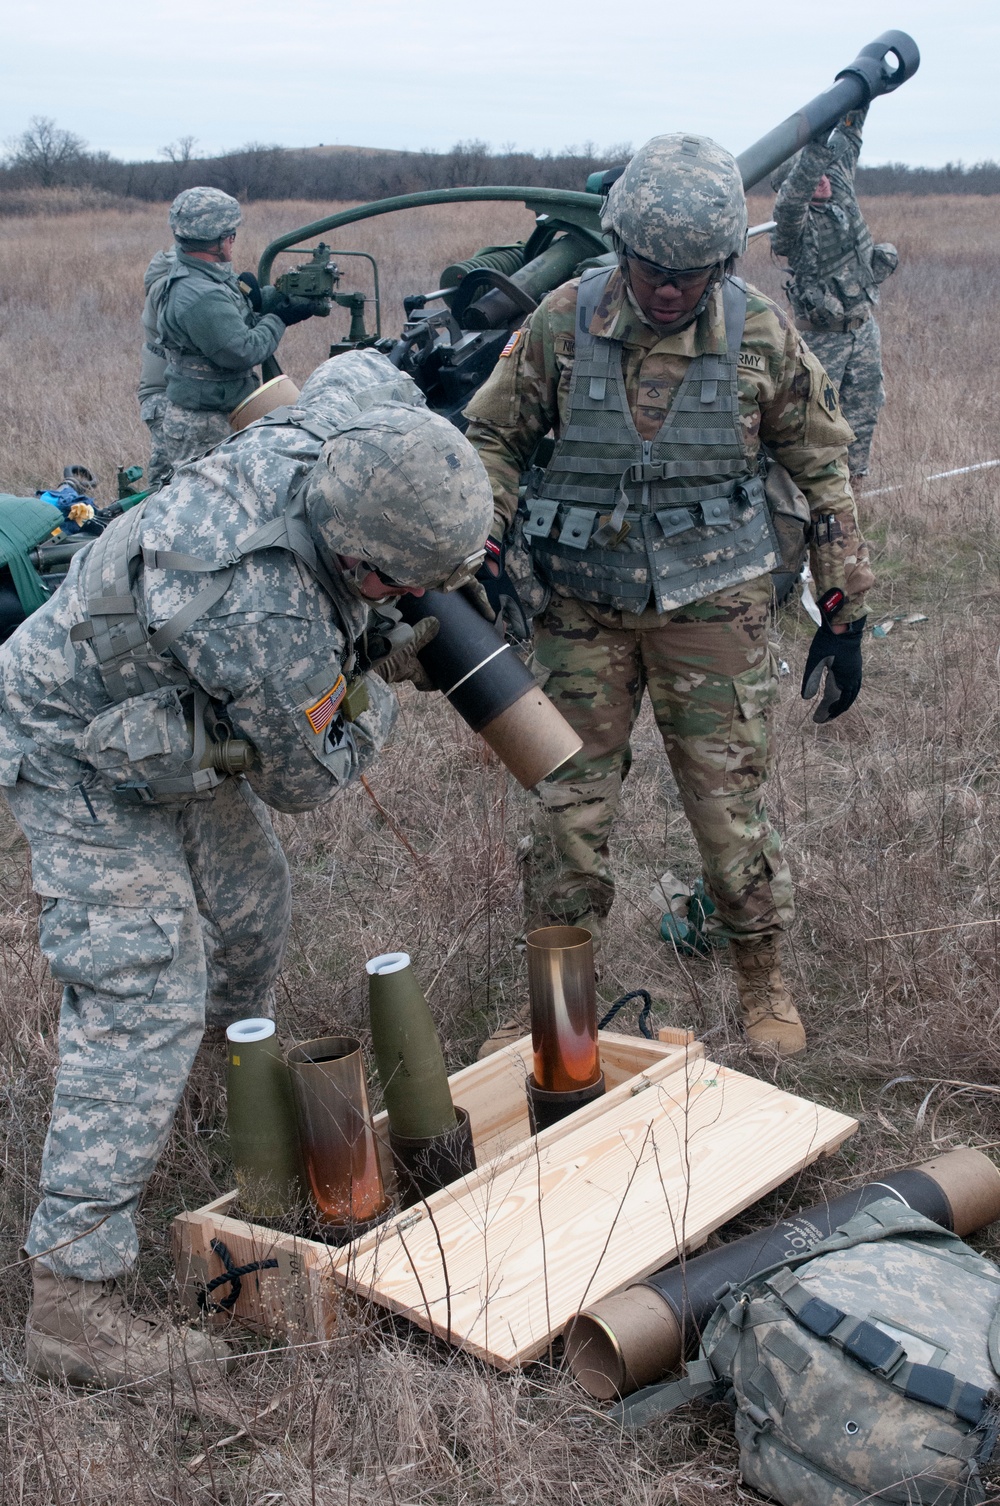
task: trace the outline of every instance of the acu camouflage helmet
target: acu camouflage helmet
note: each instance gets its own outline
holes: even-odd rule
[[[175,199],[169,212],[169,225],[178,240],[203,242],[209,245],[235,232],[242,220],[242,210],[237,200],[221,190],[205,186],[198,186],[182,191]]]
[[[746,202],[739,168],[733,155],[707,137],[677,134],[655,136],[634,155],[609,192],[602,220],[602,228],[613,231],[618,244],[657,264],[680,270],[712,265],[744,252],[748,225]]]
[[[427,410],[390,402],[375,406],[349,422],[325,444],[306,486],[305,503],[311,530],[323,552],[362,559],[399,584],[429,588],[442,585],[462,563],[483,546],[494,515],[492,492],[483,464],[465,437],[447,420]]]

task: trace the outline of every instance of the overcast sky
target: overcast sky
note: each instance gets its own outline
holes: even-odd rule
[[[935,165],[1000,158],[997,72],[1000,61],[1000,3],[987,0],[714,0],[714,4],[650,0],[615,5],[606,0],[301,0],[170,0],[155,6],[136,0],[9,0],[3,11],[0,57],[0,143],[21,132],[33,115],[50,116],[97,148],[125,158],[154,158],[165,144],[191,134],[205,155],[253,141],[286,145],[345,143],[408,149],[443,149],[470,137],[539,151],[592,142],[602,147],[679,129],[708,133],[737,153],[823,88],[875,35],[892,26],[910,32],[923,54],[917,78],[871,109],[863,161]]]

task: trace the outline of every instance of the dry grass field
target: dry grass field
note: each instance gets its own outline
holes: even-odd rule
[[[1000,274],[993,199],[872,200],[866,207],[876,237],[898,243],[901,268],[885,289],[882,316],[889,403],[878,432],[866,521],[880,578],[870,621],[897,618],[890,636],[866,642],[866,685],[852,713],[821,730],[796,694],[811,624],[795,606],[781,614],[774,632],[789,669],[777,718],[771,800],[799,887],[788,962],[813,1049],[779,1071],[782,1084],[859,1115],[862,1128],[843,1153],[749,1211],[731,1233],[880,1171],[964,1142],[1000,1152],[1000,870],[1000,631],[1000,468],[928,484],[926,475],[1000,457],[996,411]],[[23,1381],[19,1368],[28,1279],[17,1252],[32,1205],[54,1062],[56,998],[37,951],[23,845],[7,819],[0,828],[0,1066],[3,1115],[0,1332],[0,1502],[108,1506],[158,1501],[319,1506],[521,1506],[702,1506],[747,1500],[725,1411],[694,1408],[633,1441],[619,1438],[563,1372],[545,1367],[500,1377],[400,1325],[359,1312],[330,1346],[271,1350],[243,1337],[234,1376],[194,1406],[164,1396],[74,1395]],[[361,789],[304,819],[279,821],[296,879],[297,917],[278,1007],[286,1036],[365,1030],[364,958],[384,949],[409,948],[441,1025],[453,1067],[469,1061],[480,1038],[521,996],[517,846],[526,829],[528,801],[442,702],[404,691],[401,729],[371,778],[375,795],[420,857],[415,860]],[[115,465],[145,456],[134,395],[142,269],[165,237],[162,207],[0,220],[0,487],[22,495],[57,479],[68,461],[91,465],[110,499]],[[696,856],[649,717],[642,717],[613,851],[622,885],[608,940],[602,996],[650,987],[659,1023],[691,1024],[720,1058],[756,1072],[741,1052],[728,973],[717,961],[680,963],[660,940],[647,891],[664,867],[693,877]],[[228,1187],[221,1050],[202,1049],[171,1143],[142,1207],[137,1301],[171,1303],[170,1218]],[[399,328],[402,294],[435,286],[442,266],[482,244],[517,237],[531,226],[523,211],[491,207],[419,212],[354,230],[347,244],[380,257],[388,332]],[[270,235],[316,216],[315,204],[253,205],[236,262],[251,265]],[[317,321],[291,331],[282,351],[292,375],[305,376],[333,333]],[[780,297],[780,273],[757,242],[744,267],[750,280]],[[936,1082],[930,1113],[916,1111]]]

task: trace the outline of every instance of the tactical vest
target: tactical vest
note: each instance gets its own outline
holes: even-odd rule
[[[748,466],[739,422],[738,363],[746,311],[746,287],[739,279],[726,278],[722,286],[727,350],[693,357],[661,429],[651,442],[641,439],[629,409],[622,370],[622,342],[593,336],[588,329],[614,269],[599,268],[583,273],[577,297],[576,337],[567,422],[535,495],[530,499],[524,531],[538,572],[561,592],[577,599],[636,614],[647,608],[651,592],[658,612],[671,610],[772,570],[778,562],[762,481]]]
[[[873,269],[874,247],[869,229],[860,214],[852,216],[839,204],[826,204],[816,214],[812,210],[800,253],[801,263],[795,266],[792,277],[785,285],[796,320],[818,329],[844,329],[858,327],[870,317],[872,305],[878,302],[878,280]],[[808,249],[804,243],[808,238],[813,243]]]
[[[304,485],[297,485],[282,513],[238,540],[226,559],[210,561],[174,550],[153,550],[142,546],[139,531],[147,502],[140,503],[115,527],[109,529],[87,548],[81,567],[81,592],[85,606],[85,618],[70,629],[72,643],[89,642],[106,692],[113,706],[170,688],[194,697],[187,720],[191,748],[182,772],[173,777],[142,780],[116,787],[117,794],[145,803],[174,802],[208,795],[227,775],[202,765],[209,736],[205,725],[212,717],[208,695],[192,683],[179,664],[164,657],[170,646],[226,594],[237,566],[250,554],[278,547],[290,551],[317,581],[333,604],[349,647],[342,668],[348,675],[355,664],[354,642],[359,635],[346,587],[326,568],[315,547],[305,516]],[[208,575],[207,585],[157,630],[150,631],[137,612],[134,594],[139,569],[172,570]],[[341,426],[283,407],[259,421],[261,426],[293,424],[324,444]],[[329,673],[323,672],[324,689],[329,687]]]
[[[192,381],[196,383],[225,383],[232,387],[249,382],[252,388],[258,384],[253,363],[245,367],[224,367],[216,364],[191,345],[173,343],[170,333],[165,331],[158,317],[157,330],[166,363],[165,381]],[[159,303],[160,312],[165,308],[172,285],[190,276],[190,269],[182,263],[164,277]],[[237,289],[237,296],[249,309],[249,301]],[[218,285],[233,292],[232,285],[221,281]]]

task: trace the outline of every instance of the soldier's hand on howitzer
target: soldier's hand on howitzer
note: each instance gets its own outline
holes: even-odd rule
[[[409,680],[419,691],[431,691],[434,687],[419,660],[418,655],[438,633],[440,624],[436,617],[429,616],[417,622],[412,629],[412,637],[402,644],[398,644],[386,655],[372,663],[370,670],[391,684]]]
[[[852,705],[859,694],[862,682],[862,635],[867,618],[861,618],[837,632],[826,619],[818,629],[810,645],[801,688],[802,699],[810,700],[817,694],[825,670],[826,678],[822,698],[813,715],[814,723],[824,723],[840,715]]]

